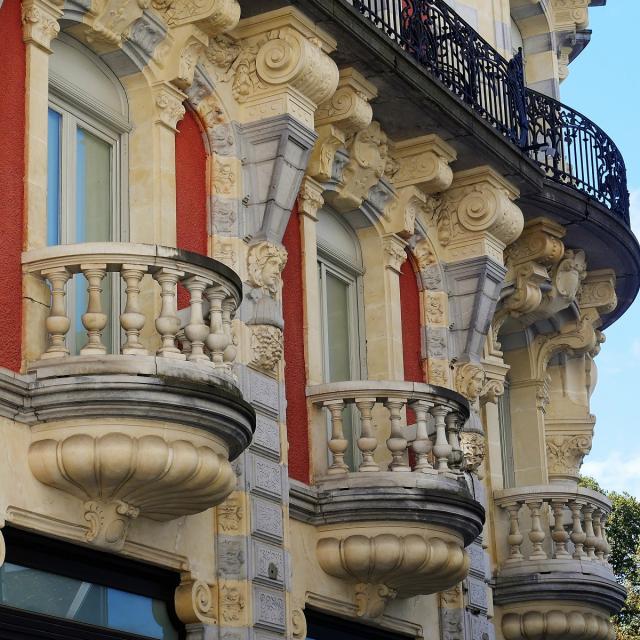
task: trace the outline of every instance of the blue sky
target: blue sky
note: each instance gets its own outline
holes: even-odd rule
[[[570,66],[570,75],[561,87],[562,101],[578,110],[599,124],[613,139],[621,150],[626,162],[632,202],[632,225],[640,236],[640,79],[637,26],[640,22],[640,0],[609,0],[607,6],[590,8],[590,27],[593,31],[591,43]],[[606,342],[596,360],[599,371],[599,381],[592,400],[592,411],[597,417],[596,431],[591,454],[585,460],[583,472],[597,478],[605,489],[626,490],[640,498],[640,433],[636,401],[640,395],[640,299],[637,299],[624,317],[606,331]]]

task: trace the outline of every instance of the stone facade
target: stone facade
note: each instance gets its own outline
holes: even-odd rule
[[[606,520],[610,507],[604,496],[576,487],[581,466],[590,449],[594,423],[589,407],[604,330],[625,310],[639,287],[640,253],[629,227],[611,221],[604,234],[592,219],[611,214],[599,203],[589,221],[583,221],[584,195],[570,193],[549,204],[548,185],[501,133],[483,140],[479,120],[458,121],[441,105],[404,99],[429,81],[425,70],[417,83],[385,66],[383,50],[390,40],[343,1],[332,16],[319,0],[301,3],[218,0],[85,1],[21,0],[26,82],[25,183],[21,330],[21,369],[0,371],[0,554],[4,560],[3,526],[26,530],[161,567],[177,575],[174,609],[189,639],[258,640],[307,637],[306,611],[326,614],[404,637],[476,640],[577,637],[594,640],[612,637],[608,618],[623,602],[607,561]],[[122,136],[127,231],[118,242],[48,245],[47,113],[56,37],[72,44],[112,76],[127,104]],[[588,23],[587,1],[496,2],[458,0],[449,4],[501,52],[511,56],[512,19],[523,35],[530,85],[555,94]],[[200,125],[206,166],[207,257],[177,249],[177,207],[176,134],[188,112]],[[349,378],[331,379],[329,361],[340,336],[333,338],[325,271],[332,263],[343,282],[354,282],[347,331],[360,344],[349,360]],[[402,116],[403,101],[422,111],[421,126]],[[80,323],[87,340],[74,352],[72,326]],[[87,306],[76,319],[68,306],[79,299]],[[86,298],[76,295],[74,281],[87,286]],[[607,234],[624,249],[609,252]],[[415,295],[417,312],[411,317],[409,295]]]

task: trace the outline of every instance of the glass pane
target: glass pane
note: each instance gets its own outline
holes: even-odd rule
[[[326,303],[329,382],[345,381],[351,379],[351,350],[349,326],[349,284],[327,272],[326,277]]]
[[[81,128],[77,128],[76,201],[76,235],[75,242],[107,241],[112,240],[112,187],[111,164],[112,145]]]
[[[87,131],[79,127],[76,132],[76,231],[75,242],[96,242],[113,240],[112,163],[112,145]],[[86,279],[81,275],[76,275],[73,280],[76,293],[76,334],[75,338],[76,352],[86,345],[87,337],[82,325],[81,316],[85,313],[88,299]],[[107,316],[108,322],[101,339],[107,348],[107,353],[112,353],[112,321],[113,277],[107,276],[103,281],[103,291],[101,296],[102,310]]]
[[[48,246],[59,244],[60,240],[60,189],[61,179],[60,170],[61,148],[61,114],[49,108],[48,115],[48,131],[47,186],[47,242]]]
[[[179,634],[171,623],[166,603],[157,600],[111,588],[12,564],[6,562],[0,569],[0,603],[7,606],[102,627],[106,627],[143,636],[157,640],[178,640]]]

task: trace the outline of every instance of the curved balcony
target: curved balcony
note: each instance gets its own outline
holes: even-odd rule
[[[579,192],[603,205],[629,228],[629,200],[625,164],[617,147],[605,132],[583,115],[553,99],[525,87],[522,53],[507,61],[443,0],[394,0],[384,3],[374,0],[344,0],[385,33],[430,74],[478,115],[540,166],[548,180]]]
[[[625,591],[616,581],[607,559],[609,550],[606,534],[606,521],[612,506],[603,495],[589,489],[550,485],[517,488],[495,492],[495,503],[501,514],[502,523],[498,533],[498,552],[502,558],[496,578],[494,601],[502,609],[502,630],[506,640],[526,640],[539,637],[563,639],[569,637],[579,637],[584,640],[605,640],[615,635],[609,622],[610,615],[619,612],[625,598]]]
[[[439,592],[457,583],[467,575],[469,560],[464,549],[480,534],[484,520],[484,509],[472,498],[463,474],[464,458],[460,442],[460,431],[469,414],[467,400],[450,390],[419,383],[376,381],[350,381],[309,387],[306,394],[315,410],[312,420],[315,433],[329,430],[326,446],[326,472],[317,473],[318,501],[314,523],[322,525],[317,548],[318,564],[331,576],[354,583],[360,615],[375,617],[381,613],[387,599]],[[407,414],[415,419],[415,424],[407,424]]]
[[[39,481],[76,497],[83,503],[84,519],[90,523],[87,541],[116,549],[122,547],[130,524],[138,515],[161,522],[200,512],[222,502],[235,487],[235,475],[229,463],[249,445],[255,425],[255,413],[239,392],[232,369],[238,345],[232,322],[241,298],[241,282],[234,272],[215,260],[162,246],[118,243],[89,243],[51,247],[22,254],[28,303],[26,316],[33,383],[29,389],[28,410],[32,436],[29,452],[30,470]],[[179,287],[183,287],[188,304],[182,312],[177,310]],[[74,330],[72,349],[66,342],[72,326]]]

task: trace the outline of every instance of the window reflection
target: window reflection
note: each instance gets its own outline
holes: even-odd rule
[[[172,625],[166,604],[161,601],[115,589],[9,563],[5,563],[0,569],[0,604],[32,612],[136,634],[158,640],[178,640],[178,632]]]

